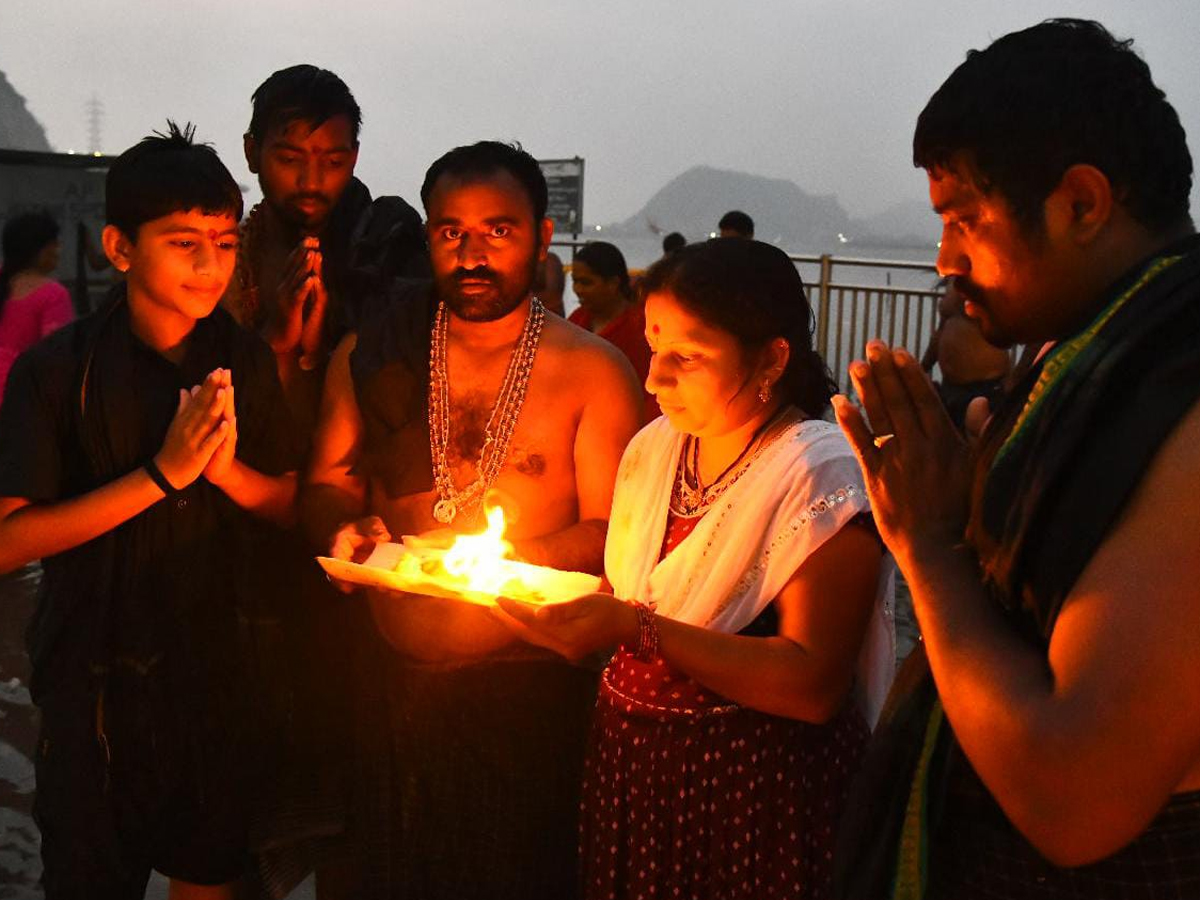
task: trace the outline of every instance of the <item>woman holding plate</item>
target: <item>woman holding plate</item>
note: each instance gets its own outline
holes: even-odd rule
[[[500,613],[521,636],[573,658],[618,646],[604,673],[589,750],[582,816],[583,884],[585,897],[823,897],[828,893],[834,830],[845,794],[893,673],[892,568],[872,525],[856,460],[837,427],[822,420],[833,389],[827,369],[812,347],[812,318],[800,276],[784,252],[764,243],[721,239],[686,248],[656,264],[645,276],[646,333],[653,355],[647,386],[665,413],[634,437],[621,462],[606,548],[606,574],[616,594],[592,594],[564,604],[535,607],[502,599]]]

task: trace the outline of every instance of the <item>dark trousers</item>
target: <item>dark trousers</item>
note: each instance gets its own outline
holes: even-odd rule
[[[173,715],[164,714],[165,695],[160,686],[141,676],[111,678],[104,688],[42,698],[42,725],[35,763],[37,786],[33,815],[42,833],[43,885],[48,900],[142,900],[151,868],[173,878],[199,884],[221,884],[238,879],[247,869],[244,794],[234,788],[238,773],[228,773],[227,789],[214,791],[215,779],[198,780],[193,749],[184,745]]]

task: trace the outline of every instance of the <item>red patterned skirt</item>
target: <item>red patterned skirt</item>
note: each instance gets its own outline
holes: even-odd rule
[[[605,670],[586,764],[581,832],[584,897],[600,900],[668,898],[823,898],[830,895],[835,826],[869,734],[861,714],[851,705],[830,723],[815,725],[740,708],[707,691],[660,660],[647,664],[622,651]]]

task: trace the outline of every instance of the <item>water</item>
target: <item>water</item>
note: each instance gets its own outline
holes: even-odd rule
[[[882,260],[933,265],[936,255],[936,247],[925,248],[872,246],[848,243],[835,248],[815,248],[781,247],[792,256],[818,256],[822,253],[834,254],[833,283],[875,287],[894,287],[903,289],[930,290],[938,280],[932,272],[897,268],[856,266],[851,263],[855,259]],[[610,242],[620,249],[631,271],[644,270],[661,257],[661,238],[653,235],[613,235],[602,231],[580,236],[580,240],[602,240]],[[819,264],[799,263],[798,267],[805,284],[811,287],[820,282]],[[568,278],[568,287],[563,298],[568,315],[579,305]],[[571,260],[571,247],[558,245],[551,248],[567,265]],[[557,240],[571,240],[569,236],[556,236]]]
[[[923,299],[876,290],[890,288],[928,293],[939,280],[932,269],[936,254],[936,247],[925,248],[872,246],[848,243],[837,249],[833,262],[825,359],[844,393],[849,390],[847,367],[851,360],[862,356],[864,345],[869,338],[880,337],[890,344],[905,347],[919,358],[927,347],[936,324],[933,300],[928,294]],[[600,231],[586,237],[610,241],[621,250],[631,271],[643,269],[661,257],[661,239],[654,236],[608,235]],[[797,266],[809,292],[810,303],[816,314],[817,298],[816,286],[820,283],[820,265],[801,261]],[[854,265],[855,259],[927,264],[931,269],[917,269]],[[569,279],[563,302],[568,315],[578,307],[579,303]],[[783,248],[793,256],[819,256],[822,249]],[[553,248],[567,265],[571,259],[571,247],[558,246]]]
[[[791,255],[816,257],[826,252],[839,259],[865,259],[925,263],[932,266],[936,256],[936,247],[925,248],[874,246],[850,242],[833,248],[780,247]],[[600,240],[610,242],[619,248],[631,270],[644,269],[662,256],[661,237],[650,235],[616,235],[600,231],[579,236],[579,241]],[[892,283],[898,286],[928,288],[934,279],[924,273],[918,273],[911,283],[902,280],[915,276],[902,270],[855,270],[859,272],[874,271],[879,273],[879,281],[867,282],[882,286]],[[817,282],[819,275],[817,267],[805,264],[800,271],[807,282]],[[556,246],[552,248],[566,263],[570,262],[571,249],[566,246]],[[570,235],[556,235],[554,241],[571,241]],[[893,281],[888,281],[889,274]]]

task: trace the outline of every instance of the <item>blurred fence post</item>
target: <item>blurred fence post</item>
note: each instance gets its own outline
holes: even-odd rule
[[[833,263],[831,254],[821,254],[820,259],[820,268],[817,321],[818,351],[822,358],[827,358],[830,302],[830,288]]]

